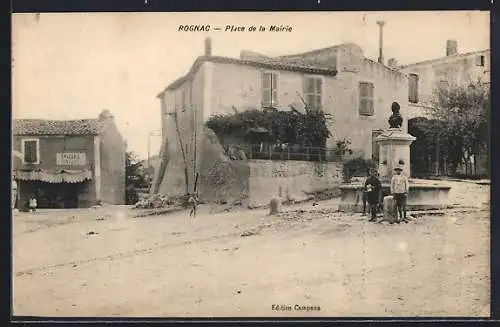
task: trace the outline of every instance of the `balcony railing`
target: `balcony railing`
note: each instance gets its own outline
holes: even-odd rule
[[[268,145],[255,144],[253,145],[236,145],[226,146],[226,153],[232,160],[287,160],[304,161],[327,162],[340,162],[344,159],[342,155],[338,154],[338,150],[334,148],[314,147],[291,146],[278,144]]]

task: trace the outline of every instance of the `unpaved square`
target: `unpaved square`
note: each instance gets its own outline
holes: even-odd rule
[[[189,219],[185,212],[168,215],[133,219],[127,207],[113,207],[68,211],[41,211],[34,214],[16,214],[14,218],[13,289],[13,309],[15,315],[48,316],[119,316],[123,317],[160,316],[165,317],[256,316],[488,316],[490,297],[490,236],[489,187],[470,183],[453,183],[453,201],[465,208],[446,211],[444,216],[418,216],[407,224],[395,225],[368,223],[366,217],[336,212],[335,201],[324,201],[315,206],[308,204],[284,208],[286,212],[272,218],[263,210],[226,212],[214,214],[202,210],[196,219]]]

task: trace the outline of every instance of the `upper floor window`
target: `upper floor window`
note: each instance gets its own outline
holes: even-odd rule
[[[304,81],[304,94],[306,103],[309,108],[317,110],[322,110],[322,78],[317,76],[307,76]]]
[[[419,93],[418,85],[419,83],[419,76],[416,74],[410,74],[409,77],[409,102],[416,103],[418,103]]]
[[[367,82],[359,82],[359,114],[365,116],[370,116],[374,115],[374,84]]]
[[[481,55],[476,57],[476,65],[479,66],[484,67],[485,65],[485,56],[483,55]]]
[[[278,104],[278,77],[276,73],[270,72],[262,72],[262,106],[272,106]]]
[[[40,157],[39,140],[37,139],[22,139],[22,152],[23,164],[39,164],[40,162]]]

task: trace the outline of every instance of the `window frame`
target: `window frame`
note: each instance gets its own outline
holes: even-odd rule
[[[358,116],[363,117],[371,117],[375,116],[375,85],[374,81],[366,80],[362,80],[358,82]],[[369,114],[363,112],[361,104],[362,100],[367,100],[367,99],[371,100],[372,105],[371,106],[371,113]],[[361,86],[362,84],[366,84],[371,86],[371,96],[362,96],[361,90]]]
[[[311,105],[308,100],[309,96],[313,96],[315,100],[315,104],[319,104],[319,108],[315,106],[312,108],[315,110],[323,111],[324,107],[324,76],[318,75],[305,75],[303,79],[303,90],[304,100],[310,109]],[[309,93],[308,82],[310,80],[319,81],[320,84],[318,88],[315,81],[313,84],[313,91]],[[318,100],[319,97],[319,102]]]
[[[409,73],[408,78],[408,99],[409,103],[418,104],[419,102],[419,75],[416,73]],[[412,77],[415,77],[415,86],[413,86],[417,89],[413,92],[412,91],[412,85],[411,80],[412,82]],[[414,92],[415,94],[415,98],[414,100],[412,96]]]
[[[261,105],[264,107],[274,107],[278,106],[279,102],[278,92],[279,80],[279,75],[276,71],[262,70],[260,78],[261,84]],[[270,75],[269,87],[265,87],[264,81],[266,75]],[[269,101],[266,101],[265,96],[267,90],[270,97]],[[274,82],[273,84],[273,80],[275,80]]]
[[[486,60],[485,55],[478,55],[476,58],[476,66],[481,67],[485,67],[486,64],[485,63]]]
[[[22,154],[22,163],[25,165],[36,165],[40,164],[40,142],[39,138],[24,138],[21,140]],[[25,161],[26,157],[26,151],[25,146],[26,142],[32,142],[35,141],[36,143],[36,161],[34,162],[27,162]]]

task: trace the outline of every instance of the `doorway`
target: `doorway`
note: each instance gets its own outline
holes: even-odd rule
[[[81,183],[47,183],[41,182],[37,184],[36,192],[38,203],[38,208],[45,208],[49,209],[60,208],[78,208],[78,194],[81,188]]]

